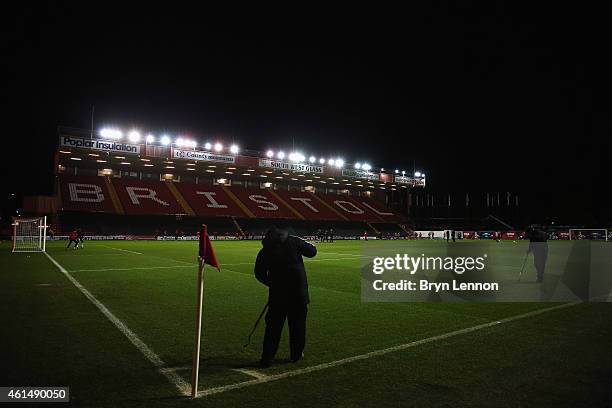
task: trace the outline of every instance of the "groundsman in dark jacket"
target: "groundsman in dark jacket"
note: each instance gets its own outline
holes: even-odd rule
[[[269,287],[268,310],[266,316],[266,326],[261,363],[262,367],[268,367],[276,354],[285,320],[288,320],[290,336],[290,348],[292,361],[296,362],[302,357],[305,344],[306,318],[309,299],[307,278],[302,256],[310,258],[314,257],[317,251],[315,246],[299,237],[288,235],[287,232],[273,227],[266,234],[262,242],[263,248],[259,251],[255,265],[255,275],[258,281]]]

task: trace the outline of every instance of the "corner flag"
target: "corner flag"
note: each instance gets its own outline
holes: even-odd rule
[[[199,256],[205,265],[207,264],[216,268],[220,271],[220,267],[215,254],[214,249],[212,245],[208,234],[206,224],[201,226],[199,241]]]
[[[220,271],[220,267],[208,234],[206,225],[202,225],[199,232],[198,271],[197,291],[196,312],[196,320],[195,341],[193,354],[192,371],[192,385],[191,395],[194,399],[197,395],[199,375],[199,366],[201,338],[202,317],[203,299],[203,273],[205,264],[215,267]]]

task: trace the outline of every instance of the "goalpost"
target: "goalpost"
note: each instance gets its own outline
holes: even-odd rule
[[[574,229],[569,229],[569,240],[603,240],[608,241],[608,230],[603,228],[597,229],[593,229],[578,228]]]
[[[47,227],[46,216],[42,217],[35,217],[31,218],[13,217],[13,247],[12,252],[45,252],[46,246],[46,231]]]

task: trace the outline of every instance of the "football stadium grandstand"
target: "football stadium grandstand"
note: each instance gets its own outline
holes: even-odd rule
[[[425,187],[425,173],[417,172],[410,176],[403,172],[374,168],[367,163],[346,163],[340,158],[305,156],[299,152],[241,150],[235,145],[228,146],[211,140],[200,147],[193,141],[181,138],[170,140],[166,135],[159,138],[149,135],[143,138],[139,133],[130,132],[123,141],[123,133],[115,129],[104,129],[93,137],[90,131],[59,127],[59,148],[55,154],[56,194],[52,199],[51,227],[58,236],[78,226],[89,235],[128,235],[141,237],[194,235],[196,226],[205,222],[217,237],[247,238],[261,235],[271,225],[286,227],[302,235],[315,235],[318,230],[332,230],[337,238],[353,238],[367,235],[374,237],[382,234],[405,235],[410,233],[406,211],[411,189]]]

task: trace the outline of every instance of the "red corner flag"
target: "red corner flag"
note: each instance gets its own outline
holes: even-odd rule
[[[208,234],[206,225],[202,225],[200,230],[199,245],[199,257],[202,259],[203,263],[208,264],[216,268],[220,271],[220,267],[215,254],[214,249],[212,245]]]
[[[204,265],[207,264],[216,268],[220,271],[220,267],[208,234],[206,225],[202,225],[200,229],[199,245],[199,249],[198,253],[199,257],[198,278],[197,287],[196,326],[192,367],[191,396],[195,398],[198,392],[199,372],[200,350],[201,339],[202,317],[203,298],[204,286],[203,274],[204,270]]]

